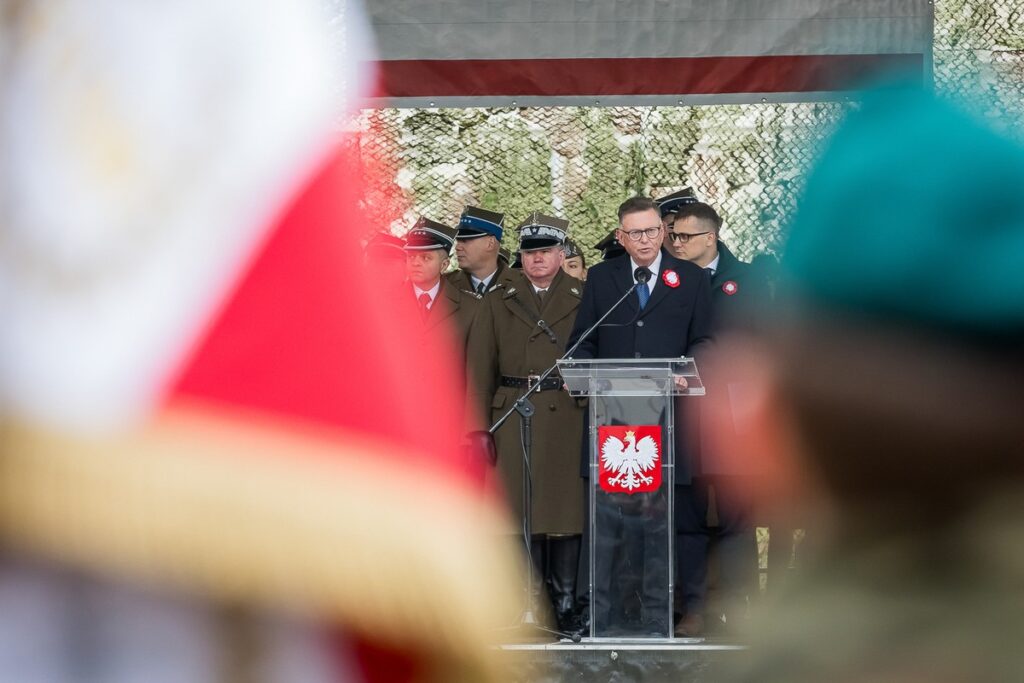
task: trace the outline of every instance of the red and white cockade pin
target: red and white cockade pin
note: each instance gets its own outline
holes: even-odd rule
[[[738,284],[734,281],[730,280],[725,282],[722,286],[722,291],[726,294],[730,296],[736,294],[739,290]]]
[[[663,272],[662,278],[665,284],[670,287],[674,288],[678,287],[680,283],[680,279],[677,273],[674,270],[668,269]]]

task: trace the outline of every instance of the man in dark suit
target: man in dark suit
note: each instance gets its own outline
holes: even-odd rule
[[[697,354],[711,339],[711,302],[708,276],[696,265],[673,257],[661,250],[664,229],[657,205],[650,198],[633,197],[622,204],[618,210],[619,226],[614,235],[627,254],[591,267],[579,310],[570,345],[618,301],[635,282],[637,271],[644,268],[651,276],[595,331],[582,341],[573,358],[675,358]],[[665,635],[669,633],[667,596],[661,587],[667,584],[667,547],[667,529],[659,530],[641,520],[665,499],[663,490],[652,493],[599,495],[603,505],[596,506],[596,522],[601,529],[602,559],[596,566],[591,618],[599,630],[615,630],[617,602],[625,597],[612,583],[612,561],[607,561],[605,553],[620,558],[623,566],[641,565],[640,611],[643,633]],[[689,483],[689,449],[683,436],[685,428],[675,430],[677,483]]]
[[[742,612],[745,599],[753,587],[757,569],[757,550],[746,469],[734,454],[718,452],[712,444],[702,440],[699,464],[694,467],[691,484],[678,487],[675,508],[677,529],[676,550],[678,584],[684,615],[676,631],[680,637],[702,636],[705,624],[708,554],[712,537],[716,541],[719,563],[719,588],[725,601],[716,616],[720,619],[724,614],[726,627]],[[711,282],[713,333],[717,336],[743,323],[751,302],[764,294],[764,281],[749,264],[738,260],[720,239],[722,220],[714,208],[705,203],[694,201],[676,206],[674,222],[667,235],[666,244],[674,255],[704,268]],[[742,393],[742,384],[719,378],[712,367],[705,366],[703,378],[709,394],[701,407],[731,410],[730,399]]]

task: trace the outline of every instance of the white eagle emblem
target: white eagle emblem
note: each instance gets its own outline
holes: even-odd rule
[[[644,436],[638,443],[634,431],[627,431],[624,438],[626,443],[614,436],[609,436],[601,446],[601,457],[604,468],[616,475],[607,480],[607,484],[630,491],[653,483],[653,477],[644,474],[656,467],[659,459],[658,446],[655,440],[650,436]]]

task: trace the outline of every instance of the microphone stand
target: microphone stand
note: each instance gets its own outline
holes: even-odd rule
[[[580,336],[572,347],[565,352],[555,363],[544,371],[538,378],[487,431],[493,448],[493,434],[517,411],[521,417],[521,436],[523,459],[523,528],[524,544],[528,566],[527,573],[526,606],[520,619],[520,625],[529,625],[560,636],[568,636],[575,642],[581,642],[580,633],[567,634],[542,627],[536,619],[533,590],[534,574],[534,565],[531,546],[532,532],[532,471],[531,466],[532,436],[532,419],[535,409],[529,398],[533,393],[539,392],[543,382],[557,369],[558,361],[570,358],[577,349],[641,284],[645,285],[651,274],[645,269],[637,269],[636,280],[623,296]]]

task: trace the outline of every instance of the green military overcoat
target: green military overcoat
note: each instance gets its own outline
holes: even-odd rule
[[[471,292],[473,291],[473,286],[470,274],[466,270],[458,269],[446,274],[443,278],[450,284],[459,289]],[[490,282],[485,294],[489,294],[495,291],[505,274],[512,270],[501,261],[499,260],[497,265],[497,269],[494,276]]]
[[[501,377],[526,377],[542,373],[562,355],[574,323],[584,284],[560,270],[545,295],[543,305],[526,277],[516,270],[507,269],[502,273],[496,289],[483,298],[478,316],[470,336],[469,363],[481,389],[482,409],[494,422],[506,412],[526,389],[502,386]],[[578,470],[583,418],[582,409],[568,393],[559,388],[540,391],[530,397],[536,411],[532,420],[533,533],[541,534],[577,534],[582,530],[583,484]],[[523,465],[519,415],[515,414],[496,433],[498,460],[494,473],[507,495],[517,532],[522,518]],[[551,335],[537,323],[543,320]]]
[[[421,327],[417,332],[422,335],[444,335],[447,343],[451,343],[455,352],[454,357],[461,376],[457,379],[462,390],[460,399],[462,404],[457,407],[459,413],[465,416],[463,428],[467,431],[481,428],[481,419],[477,412],[477,392],[466,371],[467,349],[471,330],[474,326],[481,303],[481,297],[473,292],[464,290],[442,277],[440,289],[431,307],[421,319]],[[405,302],[409,305],[418,307],[411,284],[407,283],[407,292]],[[417,344],[410,344],[410,352],[418,353]]]

